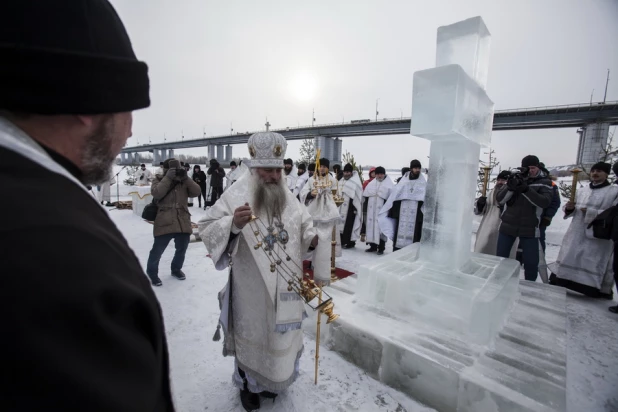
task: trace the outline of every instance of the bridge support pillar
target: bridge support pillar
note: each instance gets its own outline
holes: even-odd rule
[[[122,153],[124,152],[120,153],[121,158],[120,159],[120,164],[122,165],[126,164],[126,157],[127,153]]]
[[[226,165],[230,163],[231,162],[233,158],[232,153],[232,147],[231,145],[227,145],[225,148],[225,160]]]
[[[591,166],[600,161],[605,152],[607,145],[609,133],[609,123],[590,123],[578,130],[579,138],[578,150],[576,164],[584,166],[588,171]]]
[[[174,149],[168,149],[167,152],[167,156],[168,160],[169,158],[173,158],[174,156]]]
[[[140,164],[140,157],[138,152],[134,152],[133,154],[132,152],[130,159],[130,163],[133,165]]]
[[[224,163],[225,157],[224,150],[224,146],[222,145],[216,145],[216,158],[219,163]]]
[[[154,149],[152,150],[153,156],[153,166],[159,166],[160,161],[161,162],[159,153],[158,149]]]
[[[208,146],[208,158],[209,160],[214,159],[216,158],[215,145],[211,145],[213,144],[209,145]]]
[[[326,158],[331,162],[331,167],[335,164],[341,164],[341,155],[342,141],[336,137],[334,138],[322,136],[318,136],[314,138],[315,148],[321,150],[321,157]]]

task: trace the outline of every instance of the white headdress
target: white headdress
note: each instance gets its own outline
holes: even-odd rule
[[[249,167],[254,168],[284,168],[284,158],[287,147],[287,142],[281,134],[269,131],[254,133],[248,140],[248,145],[249,153],[251,158]]]

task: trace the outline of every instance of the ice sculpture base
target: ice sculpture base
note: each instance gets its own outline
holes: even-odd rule
[[[520,280],[515,277],[513,290],[510,279],[503,288],[513,294],[512,302],[491,340],[484,343],[470,339],[470,335],[462,332],[465,328],[439,320],[446,312],[440,308],[440,301],[453,310],[443,289],[431,305],[437,316],[418,315],[405,317],[386,308],[382,304],[361,299],[357,292],[364,281],[349,277],[328,288],[336,303],[336,310],[341,316],[335,323],[322,327],[323,342],[377,379],[440,411],[476,412],[493,411],[561,411],[566,409],[566,295],[564,289]],[[305,330],[315,333],[315,313],[305,323]],[[416,294],[423,293],[407,287],[400,290]],[[382,276],[388,278],[394,275],[383,271]],[[473,253],[473,260],[485,258]]]

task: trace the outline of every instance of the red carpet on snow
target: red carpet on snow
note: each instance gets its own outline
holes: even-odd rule
[[[306,260],[304,262],[303,260],[303,265],[304,273],[309,275],[308,277],[313,280],[313,270],[311,267],[311,261],[307,260]],[[340,268],[336,268],[335,271],[335,275],[339,278],[337,279],[342,279],[347,277],[353,274],[354,273]]]

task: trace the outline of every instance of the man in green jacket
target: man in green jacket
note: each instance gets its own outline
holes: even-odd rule
[[[200,186],[187,176],[186,171],[180,167],[180,162],[174,159],[167,159],[163,165],[163,175],[157,175],[151,186],[151,192],[154,199],[158,201],[158,210],[154,225],[154,243],[149,256],[146,272],[154,286],[161,286],[162,282],[158,275],[158,268],[160,259],[170,241],[174,238],[175,248],[175,254],[171,264],[171,276],[183,281],[186,277],[182,269],[192,230],[188,205],[188,198],[193,198],[199,196],[201,192]]]

